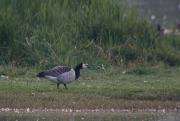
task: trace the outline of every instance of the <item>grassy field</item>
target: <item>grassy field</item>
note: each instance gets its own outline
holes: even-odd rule
[[[37,72],[37,69],[27,68],[1,67],[1,73],[7,74],[9,78],[1,76],[0,81],[0,107],[3,108],[9,107],[10,108],[37,108],[41,109],[48,108],[55,108],[88,109],[112,109],[110,108],[119,109],[141,109],[156,108],[154,109],[163,108],[174,109],[180,105],[180,68],[176,67],[167,67],[162,64],[157,65],[159,66],[148,67],[148,66],[143,67],[142,65],[127,69],[123,68],[119,68],[111,67],[105,68],[105,70],[92,68],[88,70],[83,70],[82,75],[80,79],[68,85],[68,90],[65,89],[63,85],[58,90],[55,84],[52,84],[46,80],[37,78],[35,76]]]
[[[174,34],[161,36],[156,26],[147,20],[138,13],[135,8],[129,8],[128,6],[114,3],[114,0],[41,0],[36,1],[28,0],[0,0],[0,108],[58,108],[93,109],[100,108],[104,109],[145,108],[172,108],[179,107],[180,103],[180,67],[180,37]],[[81,78],[68,86],[69,90],[65,90],[63,86],[58,90],[55,85],[45,80],[40,80],[35,76],[40,70],[49,68],[55,65],[63,64],[74,65],[81,62],[89,63],[92,67],[90,70],[83,70]],[[102,63],[106,69],[101,68]]]

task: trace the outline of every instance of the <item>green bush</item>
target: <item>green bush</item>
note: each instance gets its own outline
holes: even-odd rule
[[[157,33],[153,26],[147,21],[137,14],[134,9],[131,9],[123,5],[114,3],[112,0],[42,0],[1,0],[0,3],[0,64],[5,64],[12,63],[15,65],[38,65],[41,67],[52,66],[60,63],[73,64],[83,61],[91,63],[104,63],[121,64],[121,60],[128,62],[136,62],[137,60],[146,61],[156,59],[158,53],[157,49],[164,39],[160,38],[155,38]],[[160,57],[160,61],[166,61],[165,57]],[[173,55],[171,55],[175,58],[175,63],[180,60]],[[178,47],[171,46],[176,50]],[[165,56],[166,52],[160,55]]]

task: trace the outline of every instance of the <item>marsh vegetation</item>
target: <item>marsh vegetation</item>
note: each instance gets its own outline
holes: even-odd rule
[[[41,68],[49,67],[53,65],[62,64],[67,64],[74,65],[81,61],[85,61],[91,64],[101,64],[126,65],[130,63],[150,63],[155,64],[159,62],[163,62],[169,65],[175,66],[180,64],[179,48],[180,46],[179,37],[172,34],[172,35],[164,37],[158,37],[158,32],[155,26],[153,25],[147,20],[138,14],[136,10],[125,5],[117,4],[114,3],[110,0],[66,0],[56,1],[45,0],[33,1],[29,0],[25,1],[21,0],[0,0],[0,7],[0,64],[12,64],[16,66],[37,66]]]
[[[21,108],[74,108],[81,109],[86,108],[93,109],[100,108],[109,109],[114,108],[131,109],[138,108],[142,109],[147,108],[164,109],[162,108],[173,109],[178,109],[180,104],[179,100],[180,88],[180,40],[180,36],[173,34],[161,36],[154,25],[146,19],[139,15],[136,9],[123,5],[114,3],[110,0],[40,0],[36,1],[28,0],[0,0],[0,83],[0,107]],[[46,80],[40,80],[34,76],[40,70],[63,64],[70,65],[75,65],[80,62],[86,62],[91,65],[91,69],[83,72],[81,79],[76,81],[70,85],[69,90],[64,90],[63,87],[58,90]]]

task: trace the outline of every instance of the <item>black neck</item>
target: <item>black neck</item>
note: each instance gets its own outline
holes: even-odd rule
[[[75,80],[79,78],[80,74],[80,68],[78,67],[76,67],[74,68],[75,72]]]

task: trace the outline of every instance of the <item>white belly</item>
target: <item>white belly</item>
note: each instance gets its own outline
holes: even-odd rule
[[[46,78],[50,81],[54,83],[58,83],[57,77],[49,76],[45,76],[45,78]]]
[[[75,80],[75,73],[74,69],[70,69],[72,70],[68,72],[66,72],[62,74],[57,77],[58,82],[61,83],[65,84],[69,83],[74,80]]]
[[[62,74],[57,77],[49,76],[45,76],[45,78],[49,80],[51,82],[55,83],[59,83],[66,84],[72,82],[74,79],[75,81],[75,72],[72,68],[71,71],[67,72],[66,72]]]

